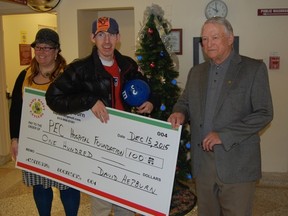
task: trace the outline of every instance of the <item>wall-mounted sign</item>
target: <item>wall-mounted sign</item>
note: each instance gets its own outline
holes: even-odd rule
[[[275,70],[279,70],[280,68],[280,56],[275,55],[271,55],[269,58],[269,69]]]
[[[287,16],[288,14],[288,8],[278,8],[274,9],[258,9],[258,16]]]
[[[20,65],[22,66],[26,65],[30,65],[32,59],[32,55],[31,48],[30,44],[19,44],[19,49]]]

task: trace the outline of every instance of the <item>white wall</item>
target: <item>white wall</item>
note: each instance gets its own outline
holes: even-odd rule
[[[223,0],[227,3],[229,11],[227,18],[233,25],[235,34],[240,37],[240,54],[247,55],[259,59],[263,59],[265,63],[268,63],[268,59],[271,52],[277,52],[281,57],[280,70],[269,70],[271,88],[275,112],[275,117],[270,127],[262,136],[262,153],[263,171],[274,172],[288,172],[288,147],[287,143],[288,137],[287,127],[288,117],[288,102],[286,94],[288,87],[286,83],[288,79],[288,48],[287,50],[288,39],[287,16],[275,16],[263,17],[257,16],[257,9],[262,8],[287,8],[288,4],[287,0],[228,0]],[[154,3],[160,5],[165,12],[165,18],[171,22],[173,28],[183,28],[183,55],[178,55],[180,68],[179,67],[180,76],[178,80],[181,86],[184,85],[188,71],[193,64],[193,37],[199,36],[201,27],[205,20],[204,9],[206,5],[210,0],[181,0],[177,1],[169,0],[140,1],[134,0],[119,0],[102,1],[88,0],[84,1],[71,0],[67,1],[63,1],[57,9],[58,13],[58,26],[61,37],[65,39],[62,44],[63,50],[67,59],[74,59],[77,54],[77,19],[76,15],[78,9],[117,8],[133,7],[135,14],[135,39],[142,24],[144,9]],[[70,44],[75,44],[75,47],[71,47]]]

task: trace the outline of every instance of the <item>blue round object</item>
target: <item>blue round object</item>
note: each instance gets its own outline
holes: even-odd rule
[[[146,101],[147,101],[150,95],[150,88],[148,84],[144,81],[139,79],[135,79],[127,82],[124,86],[122,93],[122,95],[124,102],[131,106],[139,106],[145,102]]]

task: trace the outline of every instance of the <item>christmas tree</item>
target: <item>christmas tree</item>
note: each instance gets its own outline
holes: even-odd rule
[[[144,14],[144,23],[140,31],[139,31],[136,55],[139,67],[149,81],[150,87],[152,92],[156,92],[160,96],[161,103],[161,107],[155,107],[150,117],[165,121],[166,121],[172,112],[173,107],[180,95],[181,90],[177,84],[177,77],[179,76],[179,72],[175,69],[176,65],[172,58],[171,46],[169,40],[169,34],[171,30],[171,25],[164,17],[164,11],[157,5],[153,4],[151,7],[147,7]],[[176,170],[176,179],[183,180],[191,179],[190,165],[188,157],[190,146],[190,137],[187,128],[183,126]]]
[[[164,17],[164,12],[158,5],[152,4],[152,6],[145,9],[143,25],[139,32],[136,53],[138,64],[140,69],[148,79],[150,85],[151,91],[160,95],[161,105],[160,107],[155,107],[150,117],[166,121],[172,112],[173,107],[180,95],[181,90],[177,84],[177,78],[180,74],[176,69],[176,65],[172,57],[174,54],[171,52],[172,48],[169,39],[169,34],[171,30],[171,25]],[[190,169],[190,158],[189,154],[190,148],[190,135],[186,125],[182,126],[181,140],[180,138],[178,157],[173,190],[169,216],[181,216],[186,214],[192,210],[196,203],[196,197],[189,188],[181,182],[191,179],[192,175]]]

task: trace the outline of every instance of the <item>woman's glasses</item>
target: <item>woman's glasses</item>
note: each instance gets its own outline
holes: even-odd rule
[[[35,46],[34,49],[35,51],[39,51],[43,50],[45,52],[49,52],[49,51],[57,48],[53,47],[50,47],[46,46],[46,47]]]

